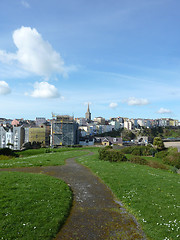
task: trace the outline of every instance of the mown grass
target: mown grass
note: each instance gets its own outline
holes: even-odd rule
[[[129,162],[111,163],[107,161],[98,160],[98,154],[97,152],[92,156],[85,156],[78,159],[80,163],[88,167],[106,183],[111,189],[117,198],[124,203],[124,206],[135,215],[141,225],[142,225],[145,232],[149,239],[158,240],[172,240],[179,239],[180,235],[179,231],[180,229],[180,219],[179,214],[180,204],[180,176],[176,174],[171,173],[166,170],[155,169],[145,165],[133,164]]]
[[[28,240],[37,239],[49,240],[56,236],[56,234],[68,215],[72,202],[72,193],[67,185],[59,179],[40,174],[23,173],[15,172],[1,172],[0,175],[0,239],[24,239]]]
[[[28,152],[28,156],[26,157],[13,158],[8,160],[0,160],[0,168],[6,168],[25,167],[44,166],[50,166],[63,165],[65,160],[69,158],[78,157],[84,155],[88,153],[88,151],[82,151],[82,149],[80,150],[67,151],[55,152],[46,153],[35,155],[33,154],[37,152],[32,150]]]

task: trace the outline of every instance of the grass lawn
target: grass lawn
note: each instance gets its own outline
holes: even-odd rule
[[[48,176],[40,174],[23,173],[15,172],[1,172],[0,175],[0,239],[23,239],[27,240],[38,239],[48,240],[54,238],[60,227],[64,222],[69,213],[72,201],[72,193],[67,185],[61,180]]]
[[[149,239],[158,240],[174,240],[180,238],[180,176],[172,173],[166,170],[155,169],[148,166],[133,164],[129,162],[112,163],[98,159],[98,153],[95,151],[95,155],[81,157],[77,160],[82,164],[89,167],[97,175],[109,186],[117,198],[122,202],[127,209],[135,215],[138,221],[142,226]]]
[[[65,160],[69,158],[78,157],[84,155],[85,155],[89,152],[81,149],[81,150],[72,149],[74,150],[72,151],[66,150],[54,152],[46,153],[44,153],[44,148],[42,154],[39,149],[36,150],[28,150],[27,154],[26,151],[22,152],[24,155],[24,157],[14,158],[6,160],[0,160],[0,168],[7,168],[24,167],[43,166],[48,166],[63,165]],[[36,154],[38,155],[33,155]]]

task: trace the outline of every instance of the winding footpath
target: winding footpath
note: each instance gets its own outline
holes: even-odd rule
[[[40,167],[5,169],[0,169],[0,171],[18,171],[38,173],[44,173],[64,180],[72,189],[74,196],[73,205],[69,217],[54,240],[102,240],[109,239],[113,240],[117,239],[124,240],[131,240],[140,239],[145,240],[146,238],[140,227],[134,217],[125,211],[121,204],[115,201],[112,193],[106,185],[87,168],[75,162],[75,158],[66,160],[66,165],[60,166]]]

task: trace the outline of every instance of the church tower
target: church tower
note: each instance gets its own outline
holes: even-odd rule
[[[87,111],[85,115],[86,120],[89,122],[91,121],[91,115],[89,107],[89,102],[88,105]]]

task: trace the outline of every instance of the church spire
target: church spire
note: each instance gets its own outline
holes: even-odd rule
[[[90,113],[89,104],[88,102],[88,105],[87,112]]]
[[[89,122],[91,121],[91,115],[89,106],[89,102],[88,105],[87,111],[85,115],[86,120]]]

